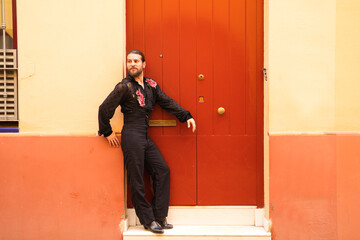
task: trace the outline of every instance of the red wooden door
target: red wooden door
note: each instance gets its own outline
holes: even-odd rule
[[[164,156],[171,170],[171,186],[170,201],[172,205],[263,205],[263,86],[262,79],[263,47],[262,0],[127,0],[127,51],[136,48],[144,51],[147,63],[145,75],[155,79],[166,93],[191,112],[197,122],[197,134],[192,134],[185,124],[178,123],[176,127],[154,127],[150,129],[150,134]],[[151,119],[176,119],[160,109],[155,110]],[[221,115],[217,112],[220,107],[225,108],[225,113]],[[204,76],[203,80],[198,79],[200,74]]]

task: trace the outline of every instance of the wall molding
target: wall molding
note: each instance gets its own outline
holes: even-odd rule
[[[280,136],[287,135],[285,136],[292,135],[312,135],[310,136],[319,135],[360,135],[360,131],[303,131],[305,132],[298,131],[294,131],[284,132],[278,131],[280,132],[273,131],[275,132],[268,132],[268,136]]]

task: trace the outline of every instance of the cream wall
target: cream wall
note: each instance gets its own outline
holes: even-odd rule
[[[98,107],[118,81],[122,80],[125,51],[125,0],[75,0],[50,1],[36,0],[18,0],[17,5],[18,27],[19,90],[19,121],[20,133],[64,135],[68,134],[95,135],[98,129],[97,120]],[[120,130],[120,115],[118,113],[115,130]]]
[[[265,209],[266,217],[269,218],[269,135],[278,133],[283,134],[345,131],[360,131],[360,76],[359,72],[360,56],[360,1],[356,0],[295,0],[291,1],[281,0],[264,0],[264,44],[264,65],[268,70],[268,81],[264,85],[264,95],[265,99],[264,119],[265,123],[264,147]]]
[[[335,130],[342,131],[360,131],[360,50],[360,0],[337,0],[336,27],[336,57],[335,80]]]
[[[296,0],[290,1],[280,0],[269,1],[268,36],[268,51],[269,97],[269,132],[284,131],[310,131],[333,130],[335,121],[335,73],[336,0],[321,0],[317,1],[307,0]]]
[[[73,2],[69,0],[55,2],[36,0],[32,1],[18,0],[18,20],[19,68],[19,109],[20,129],[21,133],[74,134],[94,134],[97,129],[97,107],[123,75],[123,61],[125,53],[125,0],[95,1],[78,0]],[[360,86],[357,68],[360,58],[360,31],[355,23],[360,22],[360,3],[356,0],[297,0],[292,1],[276,0],[268,2],[268,17],[265,26],[268,30],[265,43],[265,65],[268,69],[269,89],[269,132],[316,131],[360,131],[360,102],[357,96]]]
[[[268,44],[267,67],[269,71],[269,124],[270,132],[294,132],[360,131],[360,79],[358,71],[360,60],[360,2],[356,0],[326,0],[314,1],[310,0],[278,1],[269,1],[268,36]]]

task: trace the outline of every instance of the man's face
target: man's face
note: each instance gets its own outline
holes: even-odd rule
[[[140,76],[143,71],[144,67],[145,69],[146,63],[144,62],[142,62],[141,57],[140,55],[131,53],[127,57],[127,68],[129,75],[135,78],[136,77]]]

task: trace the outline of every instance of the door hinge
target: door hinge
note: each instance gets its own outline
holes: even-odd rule
[[[267,69],[265,68],[262,69],[263,72],[263,76],[265,81],[267,81]]]

